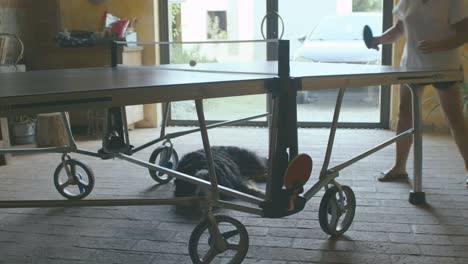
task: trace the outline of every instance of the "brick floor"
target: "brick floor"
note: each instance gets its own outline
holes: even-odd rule
[[[352,187],[355,193],[358,205],[354,222],[345,235],[337,239],[330,239],[320,228],[318,221],[318,208],[323,191],[310,200],[303,212],[283,219],[264,219],[251,215],[225,210],[220,213],[232,215],[246,226],[250,237],[250,247],[245,263],[271,263],[275,264],[294,263],[425,263],[450,263],[457,264],[468,263],[468,191],[463,184],[465,175],[462,161],[451,138],[445,135],[424,135],[424,173],[423,184],[429,205],[417,207],[408,203],[408,192],[411,187],[409,182],[381,183],[375,180],[379,172],[389,167],[393,160],[394,145],[353,165],[342,172],[339,181]],[[190,263],[187,246],[188,239],[198,221],[198,217],[188,217],[177,214],[173,206],[146,206],[140,207],[0,209],[0,263],[70,263],[74,264],[95,263]],[[90,166],[96,175],[96,187],[87,199],[156,197],[172,197],[173,184],[158,186],[149,177],[147,170],[120,160],[104,161],[76,154],[71,155]],[[23,199],[62,199],[53,186],[52,175],[61,158],[59,154],[17,156],[11,165],[0,168],[0,199],[6,200]],[[378,130],[339,130],[331,165],[344,161],[392,136],[393,132]],[[221,128],[209,131],[212,145],[236,145],[250,148],[262,155],[266,155],[268,148],[265,128]],[[328,129],[301,129],[299,133],[300,151],[312,155],[315,164],[310,184],[315,183],[323,159]],[[198,133],[174,140],[174,146],[180,155],[202,146]],[[159,134],[157,130],[135,130],[130,133],[135,146]],[[100,141],[79,141],[79,146],[88,149],[99,149]],[[146,160],[154,149],[150,148],[134,155]],[[412,163],[410,159],[409,166],[411,171]]]

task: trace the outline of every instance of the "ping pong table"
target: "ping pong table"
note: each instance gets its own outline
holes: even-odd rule
[[[172,65],[129,67],[116,64],[116,47],[123,43],[112,43],[113,61],[111,67],[26,72],[0,75],[0,116],[9,116],[23,114],[72,111],[77,109],[108,108],[106,130],[103,140],[106,155],[122,159],[131,163],[181,179],[211,190],[207,197],[193,197],[158,199],[78,200],[0,201],[0,208],[94,206],[165,205],[190,205],[196,202],[206,206],[206,217],[194,230],[189,242],[189,254],[195,263],[208,263],[217,255],[229,250],[236,252],[232,257],[235,264],[241,262],[248,250],[248,234],[243,225],[231,217],[214,215],[211,207],[221,207],[258,215],[264,217],[278,218],[300,212],[308,201],[323,188],[327,190],[322,200],[319,212],[320,225],[325,232],[331,235],[340,235],[348,229],[352,222],[356,205],[354,195],[351,188],[339,184],[336,180],[341,170],[404,137],[413,136],[415,140],[414,150],[414,184],[409,201],[414,204],[425,203],[422,187],[422,145],[421,106],[418,96],[413,96],[414,127],[333,168],[329,167],[342,99],[346,88],[392,84],[407,84],[412,91],[416,88],[410,84],[463,80],[463,70],[414,69],[385,66],[289,62],[289,41],[275,39],[278,43],[278,61],[268,61],[256,63],[224,63],[188,65]],[[203,99],[248,95],[271,94],[272,110],[270,118],[269,175],[266,186],[265,197],[255,197],[218,185],[215,173],[203,107]],[[178,172],[161,164],[155,164],[131,157],[124,111],[125,105],[172,102],[181,100],[194,100],[198,117],[203,145],[208,161],[209,180],[204,180]],[[284,188],[283,177],[291,160],[299,154],[296,95],[298,91],[339,88],[339,90],[324,162],[317,182],[302,194],[292,193]],[[34,152],[58,152],[63,154],[61,166],[70,178],[69,184],[81,185],[72,168],[76,165],[68,153],[93,154],[79,149],[74,141],[66,115],[62,113],[62,117],[67,128],[70,145],[27,151]],[[197,251],[202,232],[207,230],[210,234],[209,249],[205,255]],[[236,198],[253,205],[247,205],[219,199],[219,192]],[[231,224],[235,230],[223,232],[218,228],[222,223]],[[6,149],[0,153],[23,152],[27,150]],[[240,237],[235,244],[230,244],[229,239],[235,236]],[[294,200],[293,206],[287,206]]]

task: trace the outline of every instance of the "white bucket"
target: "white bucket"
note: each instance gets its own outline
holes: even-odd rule
[[[16,123],[14,124],[13,125],[13,132],[12,130],[13,140],[14,144],[22,145],[23,144],[31,144],[35,142],[35,133],[36,127],[35,123]]]

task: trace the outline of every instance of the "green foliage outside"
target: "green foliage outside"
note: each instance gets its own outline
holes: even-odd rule
[[[219,26],[219,17],[217,16],[212,16],[214,17],[209,17],[208,26],[208,38],[211,39],[215,40],[220,39],[228,39],[228,35],[226,31],[221,29]]]
[[[383,1],[381,0],[353,0],[353,6],[352,8],[353,12],[382,12],[383,8]]]
[[[171,31],[171,35],[173,40],[179,40],[181,33],[179,30],[177,23],[176,17],[180,15],[181,10],[181,6],[180,3],[172,3],[170,6],[170,12],[169,10],[171,17],[171,26],[170,24]]]

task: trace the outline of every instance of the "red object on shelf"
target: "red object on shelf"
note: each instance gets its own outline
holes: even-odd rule
[[[119,38],[123,38],[124,36],[124,34],[129,24],[129,20],[127,19],[122,19],[115,22],[111,25],[111,32],[117,34]]]

